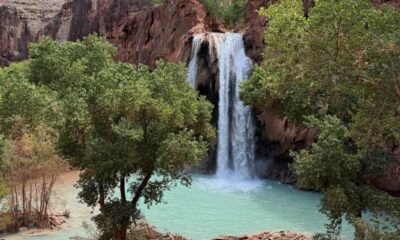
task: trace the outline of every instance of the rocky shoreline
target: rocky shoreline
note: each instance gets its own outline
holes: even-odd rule
[[[253,235],[253,236],[246,235],[238,237],[232,236],[223,236],[218,238],[212,239],[215,240],[309,240],[312,238],[306,235],[296,233],[281,231],[279,232],[264,232],[257,235]]]
[[[255,235],[231,236],[221,236],[211,240],[311,240],[311,237],[303,234],[295,233],[284,231],[277,232],[265,232]],[[145,239],[154,240],[188,240],[181,236],[169,233],[165,234],[158,232],[156,228],[151,226],[145,222],[141,222],[136,228],[137,234]]]

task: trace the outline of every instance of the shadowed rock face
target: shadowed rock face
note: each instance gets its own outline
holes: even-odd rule
[[[389,165],[385,172],[383,177],[379,179],[375,179],[374,182],[377,187],[381,189],[389,192],[394,194],[395,195],[400,196],[400,146],[397,146],[393,151],[393,160]]]
[[[265,28],[267,25],[267,18],[263,17],[258,14],[258,10],[262,7],[267,7],[277,1],[275,0],[256,0],[252,1],[249,1],[247,7],[247,17],[246,21],[247,23],[247,27],[244,33],[244,41],[247,55],[251,57],[255,62],[260,63],[262,60],[262,55],[265,44],[264,40],[264,36]]]
[[[0,0],[0,66],[8,65],[10,62],[22,60],[28,58],[28,52],[27,47],[28,43],[37,40],[38,33],[42,27],[53,19],[59,12],[66,0],[55,0],[51,1],[45,0]]]
[[[0,66],[8,65],[10,61],[19,61],[27,58],[27,45],[31,38],[31,34],[28,27],[27,21],[16,9],[12,8],[4,7],[0,7]]]
[[[390,4],[392,6],[396,8],[400,8],[400,0],[373,0],[373,4],[377,7],[381,6],[383,4]]]

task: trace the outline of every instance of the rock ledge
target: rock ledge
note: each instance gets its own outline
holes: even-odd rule
[[[238,237],[230,236],[222,236],[218,238],[212,239],[215,240],[308,240],[312,239],[308,236],[301,234],[289,232],[281,231],[279,232],[264,232],[260,234],[251,236],[246,236],[248,235]]]

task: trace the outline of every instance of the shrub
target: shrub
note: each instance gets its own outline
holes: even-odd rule
[[[199,0],[204,6],[209,14],[219,20],[226,24],[229,28],[236,24],[244,22],[246,16],[246,12],[247,0],[237,0],[232,2],[232,0]]]

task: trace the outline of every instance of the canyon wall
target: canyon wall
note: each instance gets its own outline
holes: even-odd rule
[[[37,41],[47,35],[61,41],[81,39],[91,33],[97,33],[105,37],[118,48],[117,59],[134,64],[141,63],[153,66],[156,60],[161,58],[173,62],[182,61],[187,63],[190,53],[192,34],[209,31],[215,31],[219,32],[226,31],[222,25],[208,17],[202,5],[197,0],[167,0],[165,5],[153,6],[150,0],[51,0],[0,0],[0,66],[7,66],[10,62],[22,60],[28,58],[28,43]]]

